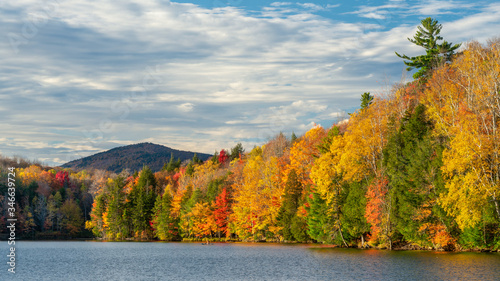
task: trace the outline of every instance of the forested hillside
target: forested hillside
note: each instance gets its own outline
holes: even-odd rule
[[[110,150],[72,161],[63,165],[62,168],[70,168],[74,170],[79,170],[100,169],[118,173],[126,169],[130,170],[131,172],[140,171],[144,165],[148,165],[153,171],[160,171],[166,162],[170,161],[171,157],[175,161],[183,162],[194,157],[195,152],[177,150],[165,146],[149,143],[140,143],[137,144],[114,148]],[[197,157],[203,160],[207,160],[211,155],[201,153],[197,153]]]

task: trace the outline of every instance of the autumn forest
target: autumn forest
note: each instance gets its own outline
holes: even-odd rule
[[[45,166],[18,159],[1,158],[0,167],[0,230],[6,235],[8,167],[16,167],[16,211],[18,236],[25,239],[86,238],[92,237],[113,240],[217,241],[315,242],[347,247],[400,249],[473,250],[500,250],[500,59],[500,40],[495,39],[485,44],[474,42],[464,43],[460,48],[444,41],[438,45],[440,27],[435,21],[424,22],[411,42],[423,47],[427,54],[417,57],[400,56],[409,68],[417,70],[413,81],[394,85],[390,91],[382,94],[360,94],[360,109],[328,128],[315,126],[301,136],[279,134],[265,144],[245,150],[241,144],[217,152],[207,162],[195,157],[186,164],[171,158],[157,173],[146,166],[136,173],[125,171],[118,174],[102,170],[76,170]]]

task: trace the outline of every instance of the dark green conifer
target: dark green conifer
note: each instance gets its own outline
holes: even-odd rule
[[[361,101],[361,109],[364,109],[368,107],[372,102],[374,97],[368,92],[366,92],[362,94]]]
[[[291,170],[288,176],[287,181],[285,187],[282,206],[279,211],[278,218],[279,224],[283,227],[282,232],[283,238],[288,241],[291,241],[295,239],[291,228],[293,219],[296,215],[299,204],[299,200],[301,196],[302,192],[302,185],[299,180],[295,170]]]
[[[403,63],[408,66],[407,70],[417,69],[418,70],[413,76],[414,79],[427,76],[429,71],[444,63],[449,62],[455,50],[459,48],[461,44],[454,44],[444,41],[440,44],[437,42],[444,39],[439,35],[443,26],[437,23],[439,22],[429,17],[421,20],[421,26],[418,26],[418,30],[412,39],[408,38],[409,41],[417,45],[422,47],[426,50],[426,54],[414,57],[410,57],[406,55],[402,55],[396,52],[396,55],[401,58],[407,60]]]

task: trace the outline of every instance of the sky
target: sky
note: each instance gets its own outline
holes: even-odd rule
[[[58,165],[119,146],[143,142],[150,142],[184,150],[208,153],[231,148],[240,141],[248,152],[256,145],[261,145],[280,133],[301,135],[316,124],[328,128],[359,108],[361,93],[368,92],[381,96],[386,95],[395,83],[411,80],[411,73],[406,73],[403,61],[395,55],[395,51],[412,56],[422,54],[424,50],[407,41],[415,32],[422,18],[433,17],[443,25],[442,34],[445,40],[455,43],[475,40],[484,43],[489,39],[500,36],[500,3],[496,1],[445,1],[437,0],[415,1],[317,1],[291,2],[227,0],[193,1],[139,0],[134,1],[6,0],[0,2],[0,135],[0,154],[4,156],[19,156],[51,165]]]

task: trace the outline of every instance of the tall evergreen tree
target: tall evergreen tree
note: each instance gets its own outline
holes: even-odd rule
[[[149,236],[152,236],[150,224],[152,218],[154,205],[156,200],[156,180],[152,172],[149,167],[145,166],[142,170],[139,177],[137,185],[132,190],[129,196],[131,204],[131,208],[133,228],[136,236],[143,233]]]
[[[174,172],[176,169],[180,168],[181,162],[180,158],[179,158],[176,160],[174,160],[174,156],[172,152],[168,163],[167,165],[167,163],[163,165],[162,171],[166,170],[166,171],[170,172]]]
[[[203,163],[203,160],[202,160],[198,157],[196,153],[195,153],[192,159],[192,162],[195,164],[199,164]]]
[[[186,165],[186,170],[185,172],[187,176],[191,176],[193,175],[195,171],[193,162],[191,160],[187,166]]]
[[[324,138],[323,139],[321,143],[318,147],[319,151],[323,154],[325,154],[329,152],[332,142],[333,138],[339,135],[340,134],[340,130],[338,126],[333,126],[328,132],[327,136]]]
[[[230,158],[232,160],[236,159],[240,157],[240,155],[243,155],[244,151],[245,151],[241,143],[239,143],[236,145],[231,149]]]
[[[166,241],[174,240],[178,238],[178,218],[174,217],[171,213],[172,202],[172,198],[167,187],[165,190],[163,195],[157,197],[154,209],[153,226],[155,230],[155,237],[161,240],[168,240]]]
[[[310,235],[309,237],[307,229],[308,223],[307,225],[307,220],[305,217],[296,215],[292,219],[290,228],[292,233],[293,237],[296,241],[303,242],[310,240]]]
[[[223,182],[224,184],[224,179],[222,178],[218,178],[220,179],[215,179],[210,181],[207,186],[206,195],[206,201],[207,203],[214,202],[216,198],[222,190]]]
[[[106,195],[102,193],[95,197],[91,214],[91,218],[92,222],[90,225],[93,233],[96,237],[102,237],[106,238],[103,226],[103,213],[105,213],[106,203]],[[58,207],[57,205],[59,200],[55,198],[56,197],[51,195],[49,198],[48,207],[49,212],[48,219],[52,219],[56,216],[55,213]],[[55,224],[52,224],[51,220],[52,229],[54,229]]]
[[[308,233],[310,237],[319,242],[325,243],[331,241],[330,236],[331,220],[328,214],[328,208],[326,200],[322,198],[320,194],[316,192],[312,194],[312,198],[308,198],[309,208],[307,208],[308,212],[307,221],[308,229]]]
[[[364,235],[370,231],[370,225],[368,224],[364,215],[366,210],[366,195],[367,189],[366,180],[361,182],[354,182],[348,183],[347,195],[343,204],[342,209],[342,226],[345,231],[346,235],[350,238],[360,238],[363,246],[364,246]]]
[[[219,163],[219,152],[217,151],[215,151],[213,156],[211,157],[211,161],[215,164]]]
[[[125,238],[128,234],[127,224],[124,220],[124,209],[125,193],[123,192],[123,188],[125,185],[124,179],[120,177],[115,178],[112,183],[108,185],[107,208],[107,217],[109,233],[112,236],[109,238],[115,238],[120,239]]]
[[[191,207],[188,203],[191,198],[193,194],[193,189],[192,185],[188,185],[185,192],[182,197],[181,200],[181,213],[187,213],[190,211]]]
[[[361,101],[361,109],[364,109],[368,107],[372,102],[374,97],[368,92],[366,92],[362,94]]]
[[[459,48],[461,44],[454,44],[444,41],[440,44],[437,42],[444,39],[439,35],[443,26],[436,20],[429,17],[421,20],[421,26],[418,26],[418,29],[412,40],[410,37],[408,40],[412,43],[422,47],[426,50],[426,54],[414,57],[410,57],[406,55],[402,55],[396,52],[396,55],[401,58],[407,60],[403,63],[408,66],[407,70],[418,69],[418,70],[413,76],[414,79],[427,76],[430,70],[446,62],[450,61],[455,50]]]
[[[190,210],[194,207],[197,203],[204,202],[204,197],[203,192],[201,189],[197,188],[196,187],[192,193],[191,198],[187,201],[186,206],[187,209]]]
[[[422,224],[434,218],[425,214],[435,213],[432,209],[432,204],[425,204],[435,201],[438,195],[441,161],[438,144],[431,139],[432,123],[427,119],[424,106],[420,104],[413,109],[408,111],[403,119],[399,129],[389,140],[384,152],[384,164],[387,170],[387,175],[389,179],[391,204],[391,220],[395,229],[395,235],[402,235],[394,238],[414,242],[425,241],[422,232],[418,231]]]
[[[288,176],[287,181],[285,187],[283,198],[283,202],[279,211],[278,218],[277,218],[281,227],[283,227],[282,232],[284,239],[289,241],[294,240],[294,236],[291,228],[293,219],[296,215],[299,204],[299,200],[301,196],[302,192],[302,186],[295,170],[291,170]]]

